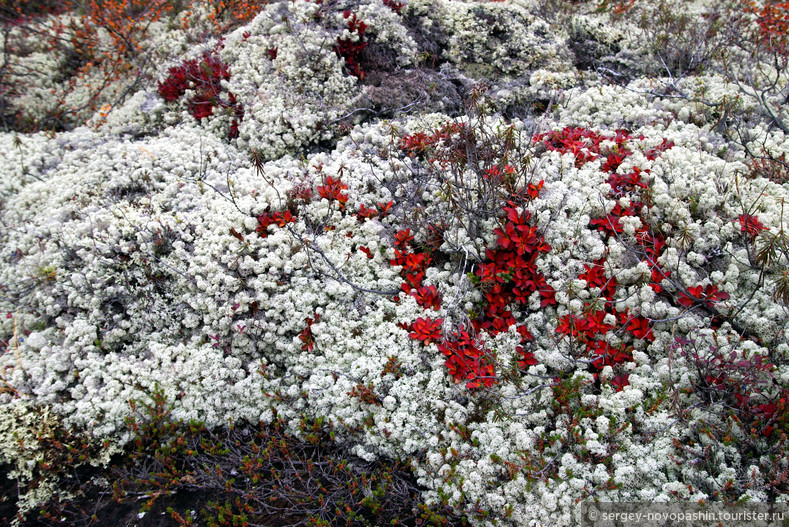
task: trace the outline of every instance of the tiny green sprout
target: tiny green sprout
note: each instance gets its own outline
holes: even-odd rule
[[[52,265],[38,267],[37,276],[45,282],[52,282],[56,281],[57,277],[57,271],[56,267]]]
[[[695,197],[691,196],[692,197],[689,197],[690,206],[690,210],[692,214],[695,214],[698,210],[699,203],[697,199]]]

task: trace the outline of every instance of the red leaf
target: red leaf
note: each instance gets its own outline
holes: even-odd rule
[[[622,375],[618,375],[613,378],[610,382],[612,387],[618,392],[622,391],[625,386],[629,385],[629,374]]]
[[[423,286],[419,287],[415,290],[412,289],[410,293],[416,300],[418,304],[425,309],[431,309],[438,310],[441,306],[441,295],[437,290],[435,285]]]
[[[443,319],[439,319],[433,320],[429,318],[417,318],[415,322],[411,324],[412,333],[408,334],[411,339],[420,340],[424,345],[428,345],[440,339],[441,335],[441,327],[443,323]]]
[[[741,232],[746,233],[749,237],[754,238],[764,230],[769,230],[769,228],[765,227],[759,220],[757,216],[746,214],[739,216],[738,220],[741,226]]]

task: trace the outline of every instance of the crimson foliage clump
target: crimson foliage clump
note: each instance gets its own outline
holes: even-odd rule
[[[226,99],[222,97],[222,91],[221,80],[230,80],[230,73],[228,65],[223,63],[218,55],[214,52],[205,51],[200,59],[185,60],[180,66],[172,67],[168,72],[168,77],[158,85],[158,93],[168,102],[175,102],[182,98],[189,89],[195,93],[188,101],[188,107],[191,114],[195,119],[201,120],[211,115],[215,107],[226,109],[234,116],[228,135],[231,140],[238,136],[238,126],[244,115],[243,107],[237,100],[235,95],[228,91]]]
[[[360,80],[364,78],[364,72],[359,62],[359,58],[362,51],[367,45],[367,42],[363,42],[364,34],[368,26],[362,21],[357,19],[356,14],[351,15],[351,11],[343,11],[344,18],[348,20],[348,28],[351,33],[355,33],[359,36],[356,40],[349,38],[337,38],[336,42],[333,48],[336,54],[345,59],[345,64],[349,72]]]

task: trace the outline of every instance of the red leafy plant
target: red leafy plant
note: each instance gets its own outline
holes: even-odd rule
[[[401,250],[406,250],[409,245],[414,240],[414,236],[411,233],[410,229],[405,229],[397,232],[395,236],[395,247]]]
[[[616,146],[613,151],[607,154],[603,170],[608,171],[616,170],[624,158],[632,153],[623,149],[625,141],[632,138],[625,130],[617,130],[613,138],[594,131],[580,127],[566,127],[565,129],[534,135],[534,142],[541,142],[550,150],[557,151],[563,154],[572,153],[576,159],[575,165],[579,168],[588,162],[599,158],[601,154],[601,143],[606,140],[613,140]]]
[[[315,345],[314,337],[312,331],[312,326],[319,321],[320,315],[316,313],[312,317],[308,317],[305,319],[307,326],[301,332],[298,337],[303,343],[301,347],[302,350],[309,352],[313,350]]]
[[[475,273],[475,280],[482,290],[486,303],[482,317],[474,321],[475,328],[487,330],[494,335],[515,324],[514,319],[506,308],[513,303],[523,306],[527,305],[529,297],[536,292],[541,296],[540,307],[555,304],[555,291],[546,283],[544,275],[537,270],[536,261],[539,254],[546,253],[551,249],[535,226],[531,224],[531,213],[527,210],[522,210],[516,201],[511,200],[504,209],[505,219],[502,226],[493,230],[497,237],[497,249],[486,251],[486,261],[481,264]]]
[[[401,11],[405,4],[396,0],[383,0],[384,5],[388,7],[396,13],[400,14]]]
[[[504,206],[500,226],[494,230],[497,237],[496,247],[488,249],[472,276],[483,297],[483,301],[469,327],[460,327],[443,339],[422,319],[410,337],[425,342],[436,342],[439,350],[447,356],[445,363],[451,376],[471,389],[493,386],[497,382],[495,374],[495,353],[485,348],[484,335],[495,336],[515,326],[522,339],[516,348],[518,367],[525,369],[538,363],[529,346],[534,339],[524,324],[518,325],[514,312],[528,311],[532,295],[538,295],[540,309],[556,304],[555,292],[537,268],[538,257],[552,250],[532,221],[527,204],[538,196],[543,186],[541,182],[529,183],[519,190],[513,189]],[[642,224],[633,237],[636,249],[650,268],[655,292],[663,290],[659,282],[671,275],[656,263],[665,246],[665,238],[645,221],[639,193],[648,191],[649,183],[644,178],[650,171],[634,167],[625,173],[616,172],[632,151],[629,145],[635,138],[623,129],[608,134],[582,128],[566,128],[562,130],[534,136],[533,140],[544,144],[548,149],[575,155],[577,167],[603,157],[602,169],[607,172],[611,199],[618,199],[613,209],[606,217],[591,220],[591,227],[596,228],[606,237],[620,237],[624,231],[621,218],[627,216],[640,218]],[[587,302],[582,315],[565,315],[559,321],[556,331],[560,336],[571,336],[578,345],[574,348],[588,359],[589,367],[596,379],[604,367],[619,367],[633,360],[631,339],[654,341],[652,321],[629,311],[616,312],[614,299],[618,285],[615,276],[606,270],[606,258],[585,265],[580,278],[597,291],[599,309]],[[440,309],[442,299],[434,297],[432,287],[421,285],[427,268],[438,256],[439,246],[423,245],[427,250],[414,252],[412,248],[414,237],[410,230],[402,230],[395,236],[395,255],[390,264],[402,266],[403,290],[416,298],[419,305],[426,309]],[[405,136],[400,141],[400,148],[413,157],[437,153],[439,144],[450,144],[454,135],[466,132],[462,126],[454,128],[448,126],[429,134],[423,132]],[[481,176],[484,181],[503,180],[517,170],[505,162],[483,171]],[[628,384],[629,375],[620,370],[608,382],[618,392]],[[654,159],[674,144],[664,140],[660,145],[648,151],[649,157]],[[626,207],[619,202],[620,197],[631,197],[630,205]]]
[[[484,386],[489,388],[496,383],[494,358],[493,353],[486,349],[482,343],[473,338],[463,327],[454,332],[449,339],[444,339],[438,343],[438,349],[447,357],[445,364],[450,374],[457,383],[465,381],[467,389],[476,389]]]
[[[620,238],[624,234],[623,217],[638,217],[643,225],[634,233],[635,250],[650,269],[651,287],[656,293],[663,291],[661,281],[671,275],[656,263],[667,243],[662,235],[651,228],[643,213],[645,206],[639,194],[649,189],[649,184],[641,177],[650,174],[648,170],[633,166],[628,173],[617,172],[621,165],[633,152],[629,145],[635,138],[626,130],[617,130],[612,136],[585,129],[568,127],[562,130],[536,135],[533,140],[542,142],[550,149],[575,155],[577,167],[605,155],[601,170],[608,173],[607,182],[611,189],[608,197],[617,200],[612,210],[604,217],[590,220],[590,225],[608,238]],[[584,265],[584,272],[577,277],[599,291],[594,305],[587,301],[582,315],[567,314],[559,319],[556,330],[559,335],[570,338],[576,351],[591,360],[588,366],[596,379],[605,366],[616,367],[632,361],[632,347],[627,344],[632,339],[655,341],[651,320],[628,312],[618,312],[613,306],[618,284],[612,272],[607,277],[605,257]],[[665,139],[658,146],[646,152],[647,159],[653,160],[674,145]],[[630,382],[627,374],[618,373],[609,382],[613,390],[620,391]],[[629,196],[630,204],[625,207],[618,199]],[[612,141],[615,145],[604,148],[604,141]],[[614,331],[615,340],[607,338]]]
[[[499,227],[494,230],[497,237],[496,248],[486,249],[484,259],[470,276],[483,295],[483,304],[475,309],[469,324],[456,327],[436,345],[446,357],[445,364],[451,377],[472,389],[489,388],[496,384],[496,354],[484,346],[486,336],[495,336],[517,325],[513,310],[528,311],[530,298],[534,294],[539,295],[541,308],[555,304],[554,292],[537,268],[539,255],[549,252],[550,248],[532,220],[530,211],[526,209],[528,203],[539,195],[544,182],[515,184],[524,172],[505,158],[488,160],[479,171],[478,184],[502,197],[500,208],[503,212]],[[395,238],[395,255],[390,264],[402,266],[403,290],[413,296],[424,309],[441,309],[441,299],[434,287],[422,285],[427,266],[446,257],[441,250],[448,222],[440,220],[425,222],[421,250],[413,252],[411,245],[415,236],[408,230],[399,231]],[[451,122],[429,133],[419,132],[403,136],[397,145],[408,156],[451,171],[468,164],[467,144],[475,142],[475,130],[465,123]],[[525,347],[533,338],[524,324],[516,328],[522,340],[516,351],[519,364],[524,368],[536,364],[535,355]]]
[[[681,306],[690,307],[695,304],[702,305],[708,308],[713,308],[715,303],[721,300],[726,300],[731,297],[728,293],[719,290],[717,286],[709,284],[705,286],[688,287],[687,293],[681,292],[677,301]]]
[[[520,345],[516,346],[515,350],[518,355],[518,367],[522,369],[526,369],[530,366],[537,365],[538,361],[533,352],[527,350],[525,347],[526,343],[533,341],[533,335],[530,333],[525,325],[519,325],[516,329],[521,336],[521,341]]]
[[[402,286],[403,291],[416,298],[417,304],[425,309],[439,310],[441,306],[441,296],[435,285],[425,286],[421,286],[417,288],[412,287],[409,283],[405,282]]]
[[[268,227],[271,225],[275,225],[281,228],[288,224],[296,221],[296,218],[292,215],[290,211],[286,210],[284,211],[266,212],[261,215],[257,216],[258,225],[256,231],[258,235],[264,238],[268,236]]]
[[[403,136],[400,140],[398,146],[402,151],[411,156],[417,156],[424,155],[437,147],[441,143],[448,143],[452,137],[465,135],[468,132],[465,123],[453,121],[435,130],[429,135],[424,132],[419,132],[412,134]]]
[[[770,229],[763,225],[757,216],[749,214],[741,214],[738,218],[741,228],[741,232],[744,233],[752,240],[762,232],[762,231]]]
[[[342,181],[340,177],[334,178],[328,175],[325,179],[323,184],[318,186],[317,189],[318,195],[322,198],[338,202],[341,210],[345,211],[345,205],[348,199],[348,195],[342,192],[348,188]]]
[[[420,318],[410,327],[414,330],[409,336],[424,343],[436,342],[438,348],[446,357],[445,365],[456,382],[464,382],[468,389],[488,388],[496,384],[495,353],[487,349],[481,339],[471,336],[482,332],[494,336],[509,329],[517,323],[509,308],[509,304],[517,304],[524,310],[530,296],[537,291],[541,296],[541,308],[555,303],[553,289],[547,285],[545,278],[536,268],[536,257],[551,250],[535,226],[531,224],[531,213],[520,206],[538,195],[542,185],[541,181],[538,185],[529,184],[522,197],[511,200],[505,208],[501,226],[494,230],[498,237],[497,248],[486,252],[486,259],[475,273],[475,281],[483,291],[485,302],[483,313],[473,320],[471,328],[461,327],[451,333],[448,338],[442,338],[438,331],[439,325]],[[410,252],[414,237],[408,229],[396,233],[395,257],[390,264],[402,266],[401,276],[405,279],[402,289],[416,298],[418,304],[425,309],[441,309],[441,298],[435,286],[422,286],[425,271],[434,258],[430,253],[439,250],[432,244],[426,244],[428,252]],[[525,325],[516,327],[522,338],[517,350],[519,364],[524,368],[538,363],[533,353],[525,349],[524,345],[534,339]]]
[[[393,200],[388,202],[379,202],[376,206],[368,208],[365,204],[360,204],[357,214],[357,218],[361,221],[378,217],[382,219],[386,217],[394,204]]]
[[[413,322],[410,327],[412,331],[408,335],[412,339],[421,341],[424,345],[428,345],[432,343],[440,340],[442,336],[441,329],[443,322],[441,318],[434,320],[428,317],[424,318],[419,317]]]
[[[427,253],[412,253],[407,250],[403,250],[395,249],[395,258],[390,260],[390,265],[398,265],[402,267],[401,274],[406,283],[403,287],[406,292],[410,292],[410,288],[420,288],[425,275],[425,271],[432,261],[431,255]],[[408,288],[406,291],[407,284]]]
[[[333,47],[336,54],[345,60],[345,65],[349,72],[360,80],[364,78],[364,72],[359,62],[359,58],[362,51],[367,46],[367,42],[363,41],[364,34],[368,26],[362,21],[357,18],[356,14],[352,14],[348,9],[342,13],[347,22],[347,26],[350,33],[355,34],[355,38],[342,38],[338,37]]]
[[[456,331],[448,338],[443,338],[442,331],[443,319],[419,318],[409,326],[411,330],[409,338],[420,341],[425,345],[436,343],[440,352],[447,356],[445,363],[449,373],[458,383],[465,382],[468,389],[492,386],[495,382],[494,355],[475,339],[463,327]],[[442,299],[435,286],[421,286],[425,271],[432,259],[431,255],[426,253],[410,253],[408,245],[413,239],[409,229],[397,232],[397,245],[403,249],[395,249],[396,256],[390,264],[402,266],[401,274],[405,279],[402,289],[416,298],[419,305],[426,309],[440,309]]]
[[[205,51],[200,59],[185,60],[180,66],[172,67],[168,72],[168,77],[158,85],[158,92],[166,101],[171,102],[177,101],[186,94],[187,90],[194,90],[194,94],[187,102],[190,113],[196,119],[201,120],[211,115],[215,107],[226,109],[232,113],[233,119],[228,136],[232,139],[238,136],[238,126],[244,115],[244,110],[232,92],[227,92],[227,99],[223,98],[221,82],[230,80],[230,72],[228,67],[215,52]]]

